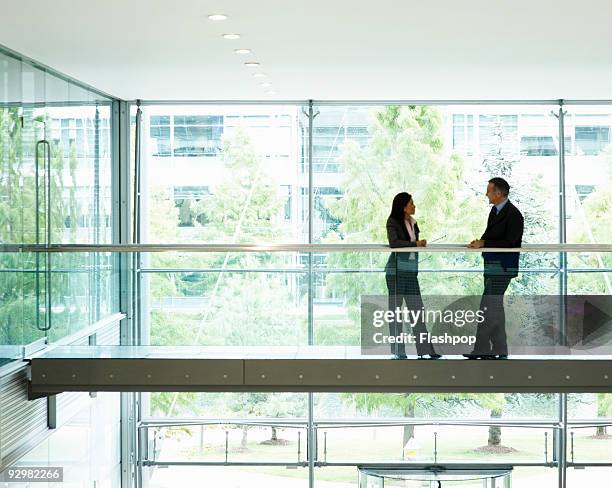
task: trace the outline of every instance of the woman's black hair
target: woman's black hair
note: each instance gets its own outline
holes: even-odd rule
[[[389,217],[395,218],[398,222],[403,222],[404,218],[404,209],[408,203],[412,200],[412,195],[406,192],[401,192],[396,195],[393,200],[391,213]]]

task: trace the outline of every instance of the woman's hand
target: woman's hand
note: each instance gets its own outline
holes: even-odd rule
[[[416,242],[416,246],[419,247],[426,247],[427,243],[427,240],[417,240]]]

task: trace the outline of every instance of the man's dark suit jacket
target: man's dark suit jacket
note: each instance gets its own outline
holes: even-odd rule
[[[416,242],[410,241],[410,237],[404,221],[400,222],[393,217],[389,217],[386,224],[387,235],[390,248],[409,247],[416,247]],[[397,271],[403,271],[418,272],[418,253],[399,253],[391,252],[384,270],[388,273],[394,273]],[[418,241],[420,232],[418,225],[415,222],[414,227],[415,237]]]
[[[495,206],[492,208],[488,218],[487,227],[481,238],[484,242],[484,247],[500,247],[505,248],[520,247],[521,245],[524,227],[524,220],[520,211],[508,200],[501,211],[496,215],[494,214]],[[518,275],[519,258],[519,253],[505,253],[483,252],[482,254],[484,261],[484,270],[485,274],[497,274],[502,272],[508,276],[515,277]]]

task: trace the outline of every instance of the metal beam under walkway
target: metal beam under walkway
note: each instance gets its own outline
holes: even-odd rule
[[[126,346],[57,346],[27,359],[30,363],[30,397],[35,398],[68,391],[118,391],[125,392],[156,391],[238,392],[242,391],[311,392],[604,392],[612,392],[612,358],[587,356],[519,357],[506,360],[467,360],[453,355],[439,360],[392,360],[387,356],[361,356],[359,347],[314,346],[294,347],[273,346],[268,347]]]

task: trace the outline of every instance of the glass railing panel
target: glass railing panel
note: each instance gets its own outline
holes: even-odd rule
[[[206,463],[240,462],[255,463],[285,463],[289,464],[302,463],[306,460],[306,421],[293,425],[280,419],[257,419],[253,422],[236,420],[235,422],[213,424],[206,420],[199,425],[182,425],[158,427],[149,427],[145,428],[151,447],[149,458],[158,462],[177,461],[190,461]]]
[[[135,318],[142,333],[139,344],[157,346],[258,347],[310,347],[314,354],[335,346],[354,348],[357,354],[367,356],[365,336],[375,327],[386,330],[388,323],[376,325],[372,304],[383,308],[376,311],[379,315],[402,298],[401,310],[423,308],[425,330],[430,336],[467,337],[460,348],[440,346],[440,354],[452,356],[467,353],[476,340],[480,321],[465,322],[464,318],[488,306],[484,299],[494,294],[505,309],[504,325],[509,356],[557,356],[588,357],[607,355],[612,351],[612,305],[608,291],[608,247],[547,245],[522,247],[517,269],[500,263],[483,267],[481,252],[458,245],[431,246],[417,250],[395,249],[379,245],[240,245],[186,246],[174,245],[114,246],[23,246],[17,250],[6,247],[0,256],[6,293],[1,307],[3,345],[23,345],[45,336],[53,343],[119,310],[119,271],[132,285],[129,300],[136,308]],[[489,290],[491,276],[507,278],[501,293]],[[424,315],[430,309],[452,314],[451,320],[438,321],[435,315]],[[375,351],[376,355],[391,356],[391,347]],[[495,255],[506,256],[515,252],[497,251]],[[411,301],[418,295],[419,308]],[[565,256],[569,266],[561,268]],[[400,287],[412,283],[404,292]]]
[[[320,427],[318,432],[319,458],[328,462],[385,463],[396,463],[411,462],[415,463],[504,462],[525,462],[544,463],[552,461],[552,428],[542,428],[493,425],[489,426],[477,426],[412,424],[404,425],[366,425],[345,426],[335,425]]]
[[[21,357],[23,346],[33,347],[35,341],[46,340],[51,343],[63,340],[96,323],[119,312],[119,285],[118,253],[100,252],[74,252],[70,253],[18,251],[6,247],[0,254],[0,282],[4,291],[0,303],[0,360],[4,362]]]

